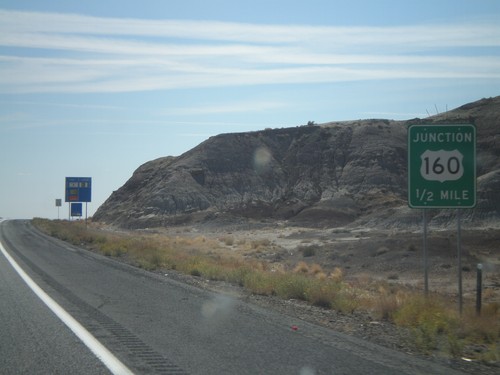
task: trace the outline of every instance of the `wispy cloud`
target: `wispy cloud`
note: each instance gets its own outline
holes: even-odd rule
[[[262,112],[286,107],[289,106],[285,103],[277,101],[269,101],[230,102],[223,105],[210,105],[191,107],[180,107],[167,109],[162,111],[162,115],[174,115],[178,116],[191,115],[204,115],[228,113],[257,112]]]
[[[0,92],[18,93],[35,92],[124,92],[203,87],[328,82],[422,78],[475,79],[500,79],[500,25],[483,20],[467,24],[435,25],[413,25],[402,27],[341,27],[282,25],[262,25],[209,21],[116,19],[67,14],[24,12],[0,10]],[[25,50],[36,51],[26,56]],[[231,108],[218,108],[225,112]]]
[[[138,120],[112,119],[84,118],[86,119],[62,118],[40,120],[24,114],[13,114],[15,115],[0,116],[0,131],[20,131],[38,129],[53,128],[68,129],[68,131],[74,132],[75,127],[88,129],[94,127],[101,129],[103,125],[111,129],[118,129],[106,132],[102,130],[92,132],[92,134],[133,134],[124,131],[124,127],[133,126],[138,126],[144,129],[150,129],[153,135],[159,128],[172,127],[177,128],[181,126],[240,126],[244,127],[262,125],[261,123],[226,121],[186,121],[170,119],[152,120],[142,119]],[[134,133],[135,134],[150,134],[146,132]],[[179,109],[180,114],[184,113]],[[190,113],[186,110],[186,114]]]
[[[0,100],[0,104],[4,105],[13,106],[22,106],[31,105],[47,107],[70,108],[81,109],[104,110],[110,110],[114,111],[127,109],[127,107],[121,106],[104,105],[92,104],[73,104],[53,102],[34,101],[20,100],[15,100],[11,101],[5,100]],[[2,116],[0,116],[0,123],[2,120]]]

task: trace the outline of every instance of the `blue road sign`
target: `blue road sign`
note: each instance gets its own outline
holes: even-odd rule
[[[71,216],[74,217],[81,217],[82,215],[83,210],[82,209],[82,203],[78,203],[71,203]]]
[[[92,181],[91,177],[66,177],[65,194],[65,202],[91,202],[91,189]]]

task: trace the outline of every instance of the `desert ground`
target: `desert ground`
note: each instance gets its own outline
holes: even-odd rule
[[[341,270],[345,281],[368,280],[384,281],[390,284],[396,284],[423,291],[424,283],[423,228],[418,228],[412,231],[390,230],[377,230],[357,228],[312,228],[288,226],[286,222],[271,222],[259,221],[220,226],[210,225],[194,225],[169,227],[155,230],[170,236],[189,237],[198,237],[203,236],[209,239],[218,240],[227,253],[267,261],[271,267],[293,270],[299,262],[320,265],[325,273],[331,272],[337,268]],[[475,303],[477,282],[477,265],[482,264],[482,297],[485,302],[500,301],[500,229],[493,228],[483,229],[471,229],[463,228],[460,237],[463,296],[470,303]],[[444,230],[430,227],[427,231],[427,246],[428,280],[429,291],[456,297],[458,293],[458,245],[456,228]]]

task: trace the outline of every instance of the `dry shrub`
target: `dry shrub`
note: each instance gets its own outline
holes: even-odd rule
[[[314,263],[309,268],[309,270],[310,274],[315,275],[320,274],[318,273],[323,273],[322,267],[318,264]]]
[[[393,313],[393,318],[396,324],[402,326],[411,328],[416,346],[425,353],[430,353],[439,348],[440,342],[442,337],[448,337],[448,342],[455,341],[456,335],[460,321],[456,312],[451,310],[445,301],[435,296],[412,295],[407,297],[401,307]],[[452,344],[456,347],[456,343]]]
[[[245,288],[253,293],[261,295],[272,295],[276,293],[275,291],[276,289],[275,287],[277,279],[275,275],[267,272],[261,271],[253,271],[246,274],[243,281],[243,285]]]
[[[260,239],[251,241],[251,247],[254,249],[264,249],[270,246],[271,245],[271,241],[269,239],[265,238],[264,239]]]
[[[223,236],[225,237],[221,238],[221,242],[222,242],[227,246],[233,246],[235,241],[233,236]]]
[[[309,268],[308,264],[302,261],[300,261],[296,266],[293,271],[295,273],[299,273],[306,274],[309,272]]]
[[[497,342],[500,338],[500,303],[491,303],[484,306],[481,310],[481,314],[477,315],[475,310],[468,311],[463,317],[463,334],[475,340],[473,341],[480,341],[486,344],[492,344]]]
[[[226,281],[240,286],[243,287],[246,279],[252,272],[256,272],[255,270],[248,266],[240,266],[242,267],[234,268],[228,271],[226,269],[225,279]]]
[[[319,249],[319,246],[317,245],[310,245],[308,246],[300,246],[298,249],[299,252],[302,252],[303,257],[310,257],[314,256]]]
[[[149,248],[144,250],[141,255],[137,257],[138,266],[147,270],[155,270],[159,268],[164,267],[163,256],[160,250],[158,249]]]
[[[381,286],[378,294],[375,298],[373,307],[379,319],[387,320],[391,320],[396,312],[402,305],[408,297],[406,293],[401,290],[394,291],[388,290]]]
[[[341,287],[333,302],[332,308],[333,308],[344,313],[352,313],[360,307],[361,303],[360,291],[357,289],[346,285],[342,283],[338,283]]]
[[[393,315],[395,323],[410,328],[414,336],[415,343],[420,350],[427,353],[438,351],[443,351],[454,357],[466,356],[477,360],[489,362],[499,362],[500,354],[498,350],[498,343],[500,336],[500,306],[486,305],[479,317],[472,308],[465,311],[463,315],[459,316],[455,304],[451,304],[444,299],[440,299],[435,296],[428,297],[412,295],[408,297],[397,311]],[[481,350],[476,350],[479,346]]]
[[[282,274],[286,273],[286,267],[284,264],[280,263],[273,263],[270,268],[270,271]]]
[[[338,267],[335,267],[333,271],[330,273],[329,278],[330,279],[336,282],[341,282],[343,279],[344,275],[342,269]]]
[[[407,250],[411,252],[415,252],[417,251],[417,247],[413,244],[409,244]]]
[[[116,257],[120,257],[128,252],[128,245],[126,241],[118,238],[114,240],[109,240],[101,244],[99,248],[102,254],[106,256]]]
[[[307,297],[307,301],[316,306],[317,306],[329,309],[332,308],[341,288],[340,284],[336,283],[331,280],[316,280],[316,282],[311,284],[309,288],[306,293]]]
[[[280,297],[286,299],[290,299],[307,300],[306,293],[311,288],[311,284],[313,280],[304,274],[296,273],[294,274],[276,275],[276,294]]]
[[[320,280],[321,281],[326,281],[328,279],[328,275],[324,272],[319,272],[315,274],[316,279]]]

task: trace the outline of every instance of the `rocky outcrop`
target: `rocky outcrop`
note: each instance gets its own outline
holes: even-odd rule
[[[129,228],[162,226],[194,220],[212,220],[223,217],[285,220],[302,225],[341,226],[356,222],[373,225],[392,226],[414,220],[415,210],[407,209],[407,126],[412,123],[475,123],[477,130],[478,207],[465,213],[467,220],[482,222],[498,221],[500,217],[500,140],[499,135],[500,97],[468,104],[447,113],[422,120],[417,119],[401,122],[385,120],[366,120],[330,123],[244,133],[224,134],[212,137],[179,157],[166,157],[151,161],[139,167],[125,185],[111,195],[95,214],[93,219]],[[444,223],[452,219],[436,210],[432,216]]]

